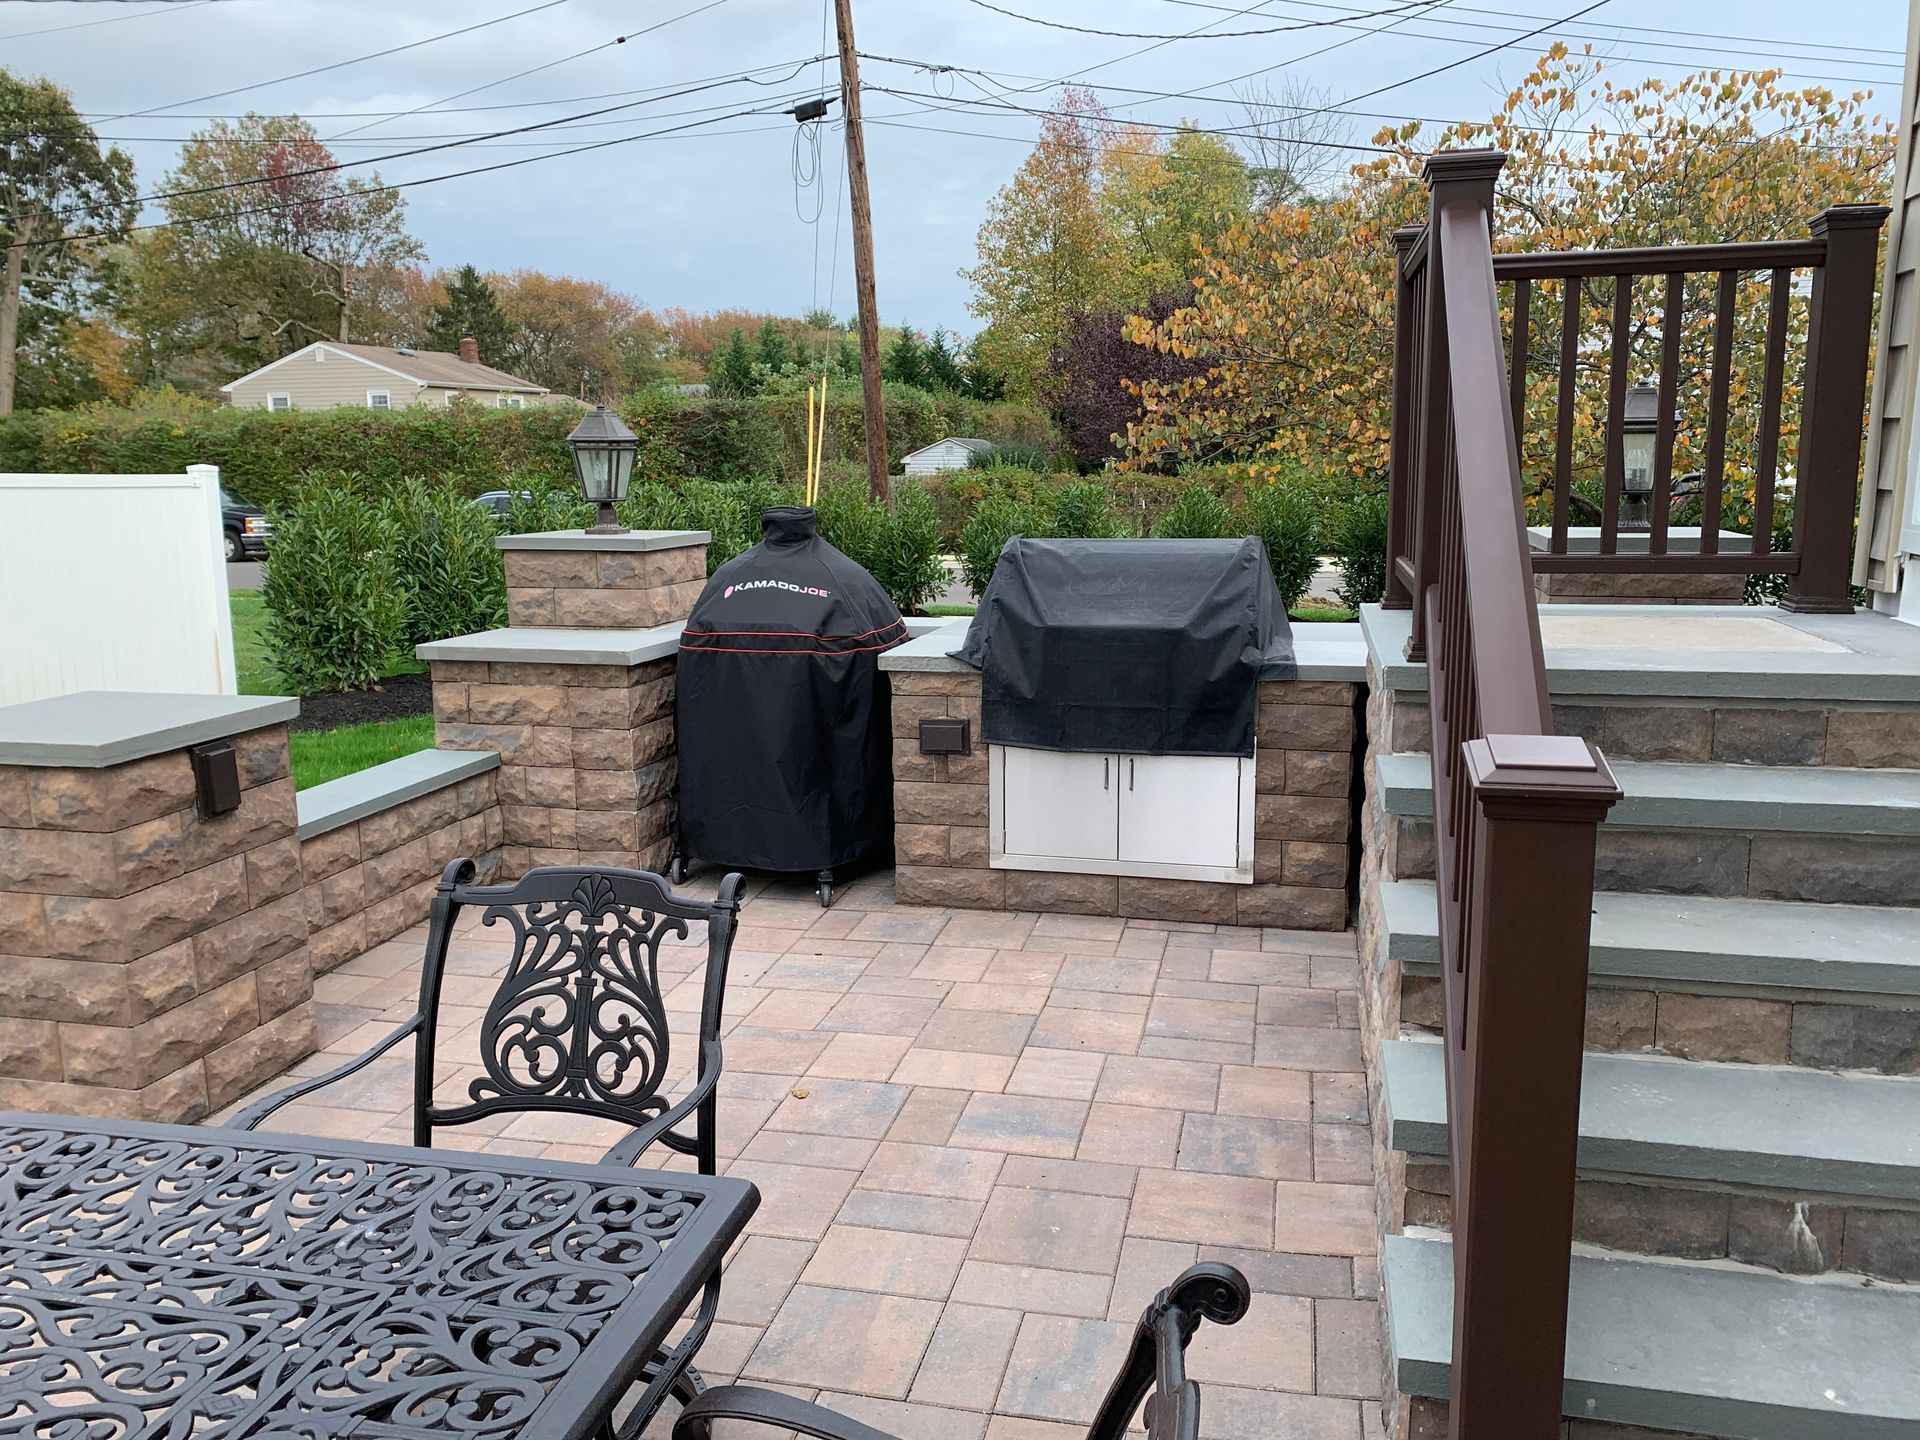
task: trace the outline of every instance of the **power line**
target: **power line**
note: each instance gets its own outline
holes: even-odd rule
[[[185,105],[200,103],[329,72],[412,50],[470,33],[567,3],[572,0],[541,0],[536,4],[504,15],[382,50],[263,81],[254,82],[168,104],[158,105],[113,116],[109,121],[134,118]]]
[[[1896,73],[1881,80],[1862,80],[1857,83],[1883,83],[1902,70],[1904,63],[1868,58],[1874,54],[1841,56],[1800,52],[1783,55],[1779,49],[1737,48],[1730,50],[1723,44],[1698,44],[1574,31],[1557,34],[1556,39],[1602,45],[1630,44],[1642,48],[1701,53],[1713,59],[1733,55],[1753,57],[1769,69],[1785,60],[1825,65],[1849,65],[1883,68]],[[1440,18],[1429,23],[1459,29],[1498,33],[1510,31],[1513,27],[1485,21]],[[1335,28],[1367,28],[1354,24],[1374,17],[1346,6],[1316,5],[1316,8],[1340,9],[1347,12],[1341,18],[1322,22]],[[1422,37],[1462,44],[1480,43],[1481,36],[1430,35]],[[1206,9],[1222,8],[1201,0],[1167,0],[1171,3]],[[1647,59],[1648,64],[1710,63],[1705,61],[1668,61]],[[1499,16],[1504,12],[1476,9],[1473,13]],[[1514,15],[1514,19],[1542,19],[1547,17]],[[1316,0],[1294,0],[1294,3],[1316,4]],[[1455,15],[1469,12],[1456,8]],[[1806,78],[1845,78],[1810,76]]]
[[[637,30],[545,63],[410,109],[370,120],[329,137],[327,143],[394,120],[408,116],[542,72],[626,42],[724,4],[727,0],[708,0],[704,4]]]
[[[1321,20],[1242,30],[1207,32],[1203,30],[1171,34],[1155,32],[1129,32],[1083,26],[1037,17],[1003,7],[988,0],[969,0],[975,6],[1027,23],[1075,33],[1118,38],[1175,41],[1189,39],[1221,39],[1268,35],[1317,28],[1339,22]],[[1414,8],[1428,0],[1409,0],[1403,4],[1367,14],[1360,18],[1382,18]],[[1226,6],[1205,6],[1211,9],[1226,9]]]
[[[1589,4],[1559,20],[1550,20],[1533,30],[1447,63],[1343,100],[1341,105],[1349,105],[1393,91],[1495,54],[1562,24],[1568,23],[1603,7],[1610,0],[1594,0]],[[1294,118],[1307,118],[1327,112],[1332,106],[1324,106],[1303,112]]]
[[[384,183],[358,192],[355,198],[394,193],[440,182],[499,171],[641,141],[675,135],[732,119],[782,113],[773,107],[759,107],[734,111],[711,119],[564,148],[542,155],[523,157],[410,180]],[[166,229],[191,230],[252,215],[270,214],[312,203],[307,197],[296,197],[192,220],[148,222],[131,226],[124,233],[140,233]],[[23,249],[109,238],[104,231],[95,231],[24,242]],[[715,134],[748,133],[776,128],[764,126]]]
[[[0,41],[8,41],[64,32],[146,18],[159,14],[180,13],[210,4],[213,0],[169,0],[159,8],[114,16],[103,19],[78,22],[23,32],[14,32],[0,36]]]
[[[1623,34],[1662,35],[1740,43],[1767,47],[1767,53],[1787,49],[1837,51],[1870,56],[1901,57],[1900,51],[1883,47],[1842,45],[1806,40],[1789,40],[1661,27],[1650,27],[1608,22],[1604,28]],[[1454,14],[1474,14],[1521,22],[1548,18],[1531,12],[1502,10],[1475,6],[1458,5],[1451,7]],[[1352,6],[1328,3],[1324,0],[1291,0],[1294,4],[1316,9],[1335,9],[1347,11],[1349,20],[1366,17]],[[1167,3],[1205,10],[1224,10],[1228,8],[1214,0],[1163,0]],[[1476,22],[1440,22],[1456,24],[1472,24]],[[1833,57],[1813,56],[1822,59]]]
[[[267,184],[283,184],[294,180],[469,146],[481,140],[498,140],[543,130],[686,95],[716,88],[733,81],[719,80],[650,98],[503,130],[486,132],[471,139],[456,139],[358,159],[304,167],[271,176],[256,176],[152,193],[137,197],[133,204],[142,205]],[[6,217],[10,224],[29,219],[72,216],[77,211],[53,209]],[[794,74],[812,61],[807,59],[794,68]]]

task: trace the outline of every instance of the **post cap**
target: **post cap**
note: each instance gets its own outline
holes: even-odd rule
[[[1508,159],[1506,152],[1493,149],[1439,150],[1426,158],[1422,173],[1423,180],[1430,188],[1441,183],[1493,181]]]

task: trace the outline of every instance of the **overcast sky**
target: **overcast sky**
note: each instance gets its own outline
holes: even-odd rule
[[[822,128],[822,188],[795,191],[794,122],[781,115],[726,117],[743,110],[781,110],[838,81],[833,64],[817,64],[828,0],[563,0],[483,29],[296,79],[266,82],[526,10],[541,0],[216,0],[131,4],[101,0],[0,0],[0,66],[54,78],[137,162],[143,191],[158,188],[183,139],[212,115],[298,111],[315,125],[346,161],[626,105],[566,128],[379,163],[385,181],[407,181],[692,122],[688,131],[408,189],[409,221],[435,265],[522,266],[605,279],[656,307],[743,307],[798,314],[817,302],[845,316],[854,306],[840,130]],[[989,72],[932,74],[904,64],[863,61],[865,82],[926,97],[865,96],[882,316],[971,333],[963,278],[987,200],[1021,162],[1039,122],[1017,111],[965,108],[968,99],[1044,108],[1071,71],[1129,119],[1226,125],[1240,120],[1226,80],[1268,67],[1274,82],[1296,76],[1340,101],[1393,84],[1397,88],[1361,101],[1348,138],[1364,142],[1385,115],[1483,119],[1551,37],[1595,40],[1623,81],[1707,66],[1782,66],[1800,82],[1876,90],[1876,107],[1895,109],[1907,8],[1897,0],[1609,0],[1567,22],[1593,0],[1455,0],[1408,13],[1394,0],[992,0],[1003,9],[1069,24],[1159,35],[1212,26],[1227,37],[1160,43],[1046,28],[966,0],[853,0],[860,50],[875,56]],[[671,99],[657,93],[754,73],[761,83],[725,83]],[[1226,99],[1145,99],[1139,90],[1220,92]],[[1483,58],[1477,53],[1542,25],[1544,34]],[[613,37],[664,21],[659,29],[613,46]],[[1283,25],[1318,27],[1271,34],[1243,33]],[[1436,67],[1463,61],[1447,72],[1397,85]]]

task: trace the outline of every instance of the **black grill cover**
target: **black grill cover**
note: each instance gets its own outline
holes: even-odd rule
[[[1258,679],[1293,679],[1292,637],[1261,540],[1047,540],[1009,539],[957,657],[983,672],[982,740],[1052,750],[1243,756],[1253,754]]]
[[[890,849],[892,838],[890,702],[876,658],[906,638],[904,621],[890,597],[867,571],[817,535],[811,508],[781,506],[764,512],[763,542],[722,565],[709,580],[684,629],[678,662],[677,712],[681,853],[722,864],[776,871],[815,871],[845,866]]]

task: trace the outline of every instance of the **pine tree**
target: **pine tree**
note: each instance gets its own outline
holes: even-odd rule
[[[776,374],[785,368],[791,358],[786,335],[777,327],[773,317],[769,316],[763,320],[758,336],[758,362]]]
[[[911,325],[903,322],[896,338],[883,357],[882,371],[884,379],[901,384],[924,388],[927,384],[926,366],[921,344]]]
[[[930,387],[959,392],[964,388],[964,379],[956,356],[949,342],[949,337],[943,328],[936,328],[924,349],[922,357],[926,382]]]
[[[734,326],[724,348],[717,352],[709,368],[708,380],[712,393],[716,395],[744,398],[756,393],[757,382],[753,369],[753,357],[740,326]]]
[[[462,265],[446,285],[446,302],[435,305],[424,342],[428,348],[457,353],[460,339],[470,336],[476,341],[481,362],[496,365],[504,362],[514,342],[514,328],[503,311],[494,288],[473,265]]]

